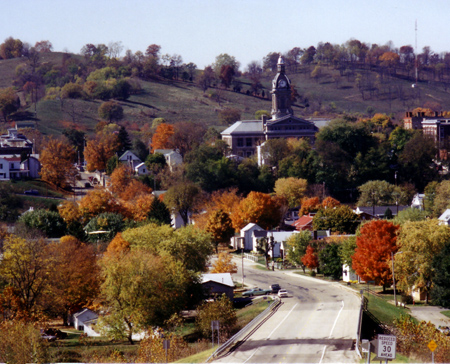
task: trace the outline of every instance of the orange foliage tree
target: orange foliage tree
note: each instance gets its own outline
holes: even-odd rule
[[[156,149],[164,149],[172,147],[171,137],[175,132],[174,126],[166,123],[162,123],[158,125],[158,126],[152,138],[151,146],[151,150],[152,154]]]
[[[327,208],[332,208],[336,207],[340,205],[340,202],[337,200],[331,197],[326,197],[322,202],[322,207]]]
[[[87,142],[84,153],[84,156],[87,163],[87,171],[101,170],[105,170],[108,159],[111,158],[119,147],[119,143],[117,135],[113,134],[105,134],[103,135],[98,135],[93,139]]]
[[[272,197],[271,195],[259,192],[252,191],[246,198],[241,201],[231,215],[233,226],[237,232],[238,231],[249,223],[254,223],[265,229],[270,229],[278,225],[282,216],[281,211],[282,203],[278,197]]]
[[[373,280],[377,284],[383,285],[383,290],[392,280],[391,267],[389,263],[391,257],[391,253],[396,253],[398,249],[396,243],[399,226],[385,220],[371,220],[360,229],[360,234],[356,239],[357,248],[355,249],[355,253],[352,257],[352,267],[357,274],[365,281],[369,281]]]
[[[122,236],[122,232],[120,232],[116,234],[116,235],[113,239],[109,244],[108,246],[105,254],[110,255],[119,255],[128,253],[130,250],[130,243],[125,240]]]
[[[79,205],[79,210],[81,215],[87,220],[100,214],[104,212],[111,212],[120,213],[121,211],[120,205],[111,193],[103,189],[97,189],[87,193],[87,195],[80,200]]]
[[[45,141],[44,148],[40,156],[40,160],[42,167],[40,174],[42,179],[59,187],[65,187],[75,180],[74,179],[77,173],[76,169],[73,163],[75,159],[75,150],[68,142],[50,137]]]
[[[230,215],[237,207],[242,198],[237,192],[237,188],[232,188],[230,189],[215,191],[211,194],[205,196],[199,204],[202,206],[202,211],[194,215],[193,219],[195,222],[195,226],[202,230],[206,229],[210,217],[215,211],[220,210],[224,211]]]
[[[125,164],[121,164],[116,168],[115,168],[110,177],[111,181],[110,190],[114,193],[120,194],[125,191],[126,187],[128,186],[132,179],[132,170],[129,165]]]
[[[316,253],[314,248],[310,245],[309,244],[306,250],[306,254],[302,257],[301,262],[307,267],[312,270],[317,268],[319,265],[319,261]]]
[[[307,215],[311,212],[316,212],[321,206],[320,201],[318,197],[313,197],[309,198],[303,198],[301,201],[301,207],[299,211],[299,216]]]

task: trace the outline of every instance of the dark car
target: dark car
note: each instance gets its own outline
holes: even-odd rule
[[[24,191],[24,194],[27,195],[39,195],[39,191],[38,190],[30,189],[32,190],[28,190]]]
[[[273,284],[269,287],[272,291],[272,293],[278,293],[278,292],[281,288],[279,284]]]

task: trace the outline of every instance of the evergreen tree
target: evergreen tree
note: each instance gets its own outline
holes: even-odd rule
[[[148,215],[148,219],[157,221],[161,224],[166,224],[170,225],[171,223],[171,215],[169,210],[165,204],[158,198],[154,198],[154,199],[151,205],[150,211]]]

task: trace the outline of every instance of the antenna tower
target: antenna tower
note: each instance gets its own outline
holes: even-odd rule
[[[415,21],[415,78],[416,86],[418,86],[418,61],[417,44],[417,18]]]

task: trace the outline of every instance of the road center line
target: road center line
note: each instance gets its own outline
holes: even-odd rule
[[[294,306],[289,312],[283,319],[270,334],[269,334],[267,338],[269,339],[271,336],[278,328],[287,318],[295,308],[298,304],[297,302]]]
[[[342,301],[342,305],[341,308],[338,313],[334,323],[330,332],[329,338],[331,338],[333,331],[337,323],[339,317],[344,307],[344,301]],[[320,360],[319,363],[320,364],[321,364],[324,357],[327,346],[325,345],[323,349],[322,355]]]

